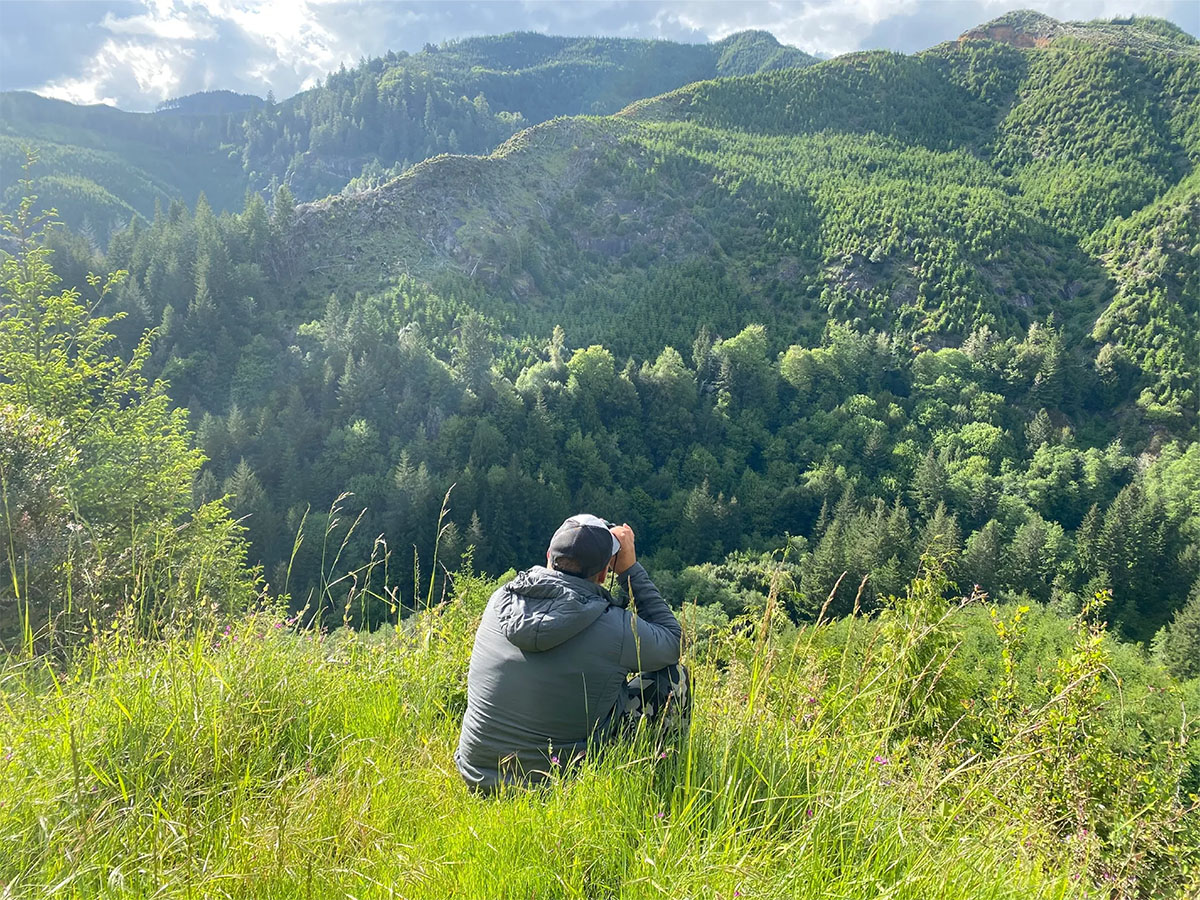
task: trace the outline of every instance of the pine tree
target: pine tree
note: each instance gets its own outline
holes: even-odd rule
[[[962,550],[960,529],[956,517],[948,511],[944,502],[939,502],[933,514],[922,531],[919,542],[921,550],[937,559],[948,576],[953,577],[958,568],[959,558]]]
[[[243,453],[249,448],[252,436],[252,425],[248,416],[237,403],[232,403],[225,419],[225,427],[228,437],[228,451],[231,455],[235,453]]]
[[[565,361],[564,354],[567,352],[565,331],[561,325],[556,324],[552,330],[551,336],[547,343],[546,348],[550,363],[557,368],[565,365]]]
[[[931,446],[913,474],[911,493],[922,515],[931,516],[945,498],[946,472],[944,461]]]
[[[1046,409],[1042,407],[1028,424],[1025,431],[1027,446],[1030,452],[1050,441],[1053,435],[1053,426]]]
[[[295,207],[295,200],[292,192],[288,185],[285,183],[280,186],[273,199],[273,209],[271,219],[271,225],[273,232],[277,235],[285,235],[290,228],[294,217]]]
[[[454,368],[457,374],[476,395],[482,396],[489,384],[490,373],[493,360],[492,349],[492,337],[482,316],[477,312],[472,311],[460,319],[457,336],[450,352]]]
[[[1173,620],[1158,636],[1155,649],[1160,660],[1176,678],[1181,680],[1200,677],[1200,580],[1194,587],[1186,604],[1176,613]]]
[[[717,376],[717,361],[713,353],[713,339],[706,324],[702,324],[693,343],[692,350],[692,361],[698,383],[703,387],[714,384]]]
[[[474,548],[473,558],[476,566],[485,571],[490,571],[491,561],[490,554],[482,524],[477,510],[473,509],[466,535],[466,543],[469,548]]]
[[[995,596],[1001,587],[1000,575],[1003,556],[1003,546],[1001,526],[995,519],[990,519],[980,530],[973,533],[967,540],[960,566],[961,573],[968,582],[982,587],[987,593]]]
[[[222,487],[224,494],[228,496],[231,510],[238,517],[249,515],[261,510],[265,502],[265,493],[259,480],[243,456],[228,479],[226,479]]]

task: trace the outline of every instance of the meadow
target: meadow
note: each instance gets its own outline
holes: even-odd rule
[[[460,572],[443,601],[373,633],[303,628],[279,606],[230,619],[205,616],[147,639],[132,610],[56,653],[13,653],[0,666],[0,897],[357,897],[703,897],[974,898],[1193,897],[1200,883],[1194,719],[1200,708],[1198,682],[1177,683],[1137,647],[1115,641],[1094,621],[1095,603],[1070,620],[1040,608],[990,606],[985,596],[959,598],[929,561],[907,591],[878,614],[793,626],[779,610],[786,587],[778,580],[763,609],[719,627],[697,621],[695,606],[683,610],[698,702],[689,736],[675,739],[649,733],[599,752],[546,787],[483,800],[466,792],[452,764],[474,625],[494,581]]]

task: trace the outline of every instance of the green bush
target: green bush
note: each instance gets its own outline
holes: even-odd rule
[[[253,597],[257,575],[247,566],[242,530],[219,503],[194,508],[191,488],[204,459],[191,445],[185,411],[171,408],[164,382],[143,375],[154,333],[146,332],[128,359],[109,352],[112,320],[92,313],[126,273],[87,279],[97,298],[88,304],[76,288],[58,291],[44,239],[53,219],[33,213],[36,197],[26,196],[14,218],[0,215],[0,227],[12,241],[16,252],[0,254],[0,483],[3,487],[6,573],[0,593],[0,643],[31,642],[36,634],[72,635],[128,604],[136,608],[142,627],[153,629],[170,620],[211,613],[213,607],[238,608]]]

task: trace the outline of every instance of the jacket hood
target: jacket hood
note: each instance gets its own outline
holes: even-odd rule
[[[502,589],[496,608],[496,613],[501,631],[512,644],[524,651],[544,651],[557,646],[578,634],[598,619],[610,605],[612,599],[604,588],[586,580],[538,566],[520,573]]]

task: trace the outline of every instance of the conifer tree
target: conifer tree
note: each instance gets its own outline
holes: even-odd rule
[[[1000,576],[1003,557],[1003,544],[1000,524],[994,519],[990,519],[979,531],[975,532],[968,538],[962,557],[960,570],[969,584],[959,586],[966,588],[973,584],[978,585],[994,597],[1002,587]]]
[[[1198,581],[1187,602],[1175,615],[1172,621],[1160,634],[1156,642],[1156,649],[1160,660],[1178,679],[1200,678],[1200,581]]]

